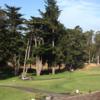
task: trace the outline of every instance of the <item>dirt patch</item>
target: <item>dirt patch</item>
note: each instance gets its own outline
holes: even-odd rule
[[[25,91],[30,92],[37,93],[41,92],[39,93],[43,93],[49,96],[53,97],[53,99],[51,100],[100,100],[100,92],[96,92],[92,93],[79,95],[73,96],[66,94],[59,94],[45,91],[43,91],[35,89],[28,88],[24,87],[12,86],[8,86],[0,85],[0,87],[7,87],[19,89]]]
[[[92,68],[99,67],[100,65],[98,65],[94,63],[86,64],[88,63],[86,63],[83,69],[83,70],[87,70]]]
[[[100,92],[95,92],[97,93],[86,94],[88,95],[82,95],[78,96],[70,97],[64,100],[100,100]]]
[[[74,96],[59,96],[61,97],[57,96],[59,97],[54,97],[54,99],[52,100],[100,100],[100,92],[97,92],[95,93],[88,94],[84,95]]]

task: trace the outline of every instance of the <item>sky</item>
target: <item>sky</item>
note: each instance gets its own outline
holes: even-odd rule
[[[59,7],[62,11],[60,17],[59,16],[59,21],[64,24],[66,28],[73,28],[78,25],[80,25],[83,29],[84,31],[91,30],[91,29],[95,31],[100,31],[100,0],[57,0]],[[29,19],[31,15],[32,16],[38,16],[36,17],[40,16],[39,12],[38,11],[40,8],[43,12],[44,10],[44,0],[0,0],[0,5],[3,9],[4,8],[4,4],[7,4],[11,6],[21,7],[21,11],[20,11],[24,16],[25,18]]]

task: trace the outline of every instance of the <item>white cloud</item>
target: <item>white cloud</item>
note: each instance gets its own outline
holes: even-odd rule
[[[72,28],[76,26],[76,25],[80,25],[84,30],[88,30],[92,29],[95,30],[99,30],[100,28],[100,15],[99,13],[100,9],[100,5],[95,2],[92,2],[92,0],[91,1],[89,0],[58,0],[58,4],[60,7],[60,8],[62,11],[61,15],[59,19],[63,24],[64,22],[64,25],[68,28]]]

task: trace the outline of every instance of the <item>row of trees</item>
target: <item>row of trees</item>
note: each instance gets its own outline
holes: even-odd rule
[[[36,71],[37,75],[40,75],[43,67],[43,64],[48,63],[48,67],[53,67],[53,71],[57,65],[65,64],[68,68],[72,68],[76,69],[82,67],[85,62],[91,63],[92,62],[96,62],[99,64],[100,58],[99,60],[100,54],[100,31],[96,32],[96,34],[92,31],[83,32],[81,27],[77,26],[73,29],[66,29],[63,24],[61,24],[59,20],[58,21],[61,12],[58,7],[57,4],[56,0],[46,0],[45,3],[45,11],[43,12],[39,10],[41,17],[36,17],[32,16],[29,20],[26,20],[19,11],[20,11],[20,8],[11,6],[5,5],[5,9],[0,9],[0,65],[6,64],[7,62],[11,62],[13,65],[15,69],[15,75],[17,75],[19,67],[23,65],[23,70],[24,76],[26,72],[27,74],[28,69],[27,64],[35,64],[36,68]]]

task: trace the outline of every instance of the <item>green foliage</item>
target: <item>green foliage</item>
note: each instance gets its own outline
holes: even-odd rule
[[[38,100],[45,100],[45,98],[46,96],[40,93],[39,93],[35,95],[35,99]]]
[[[9,49],[8,51],[9,43],[9,38],[8,40],[9,35],[7,33],[7,25],[6,16],[4,10],[0,9],[0,63],[5,63],[6,60],[8,60],[9,54]]]
[[[56,24],[59,17],[61,10],[60,12],[58,5],[57,7],[57,3],[56,0],[46,0],[45,3],[45,12],[40,11],[41,16],[45,19],[52,23],[55,23]]]
[[[93,35],[95,33],[91,30],[83,33],[83,31],[81,27],[76,25],[75,29],[66,29],[63,24],[62,24],[58,21],[61,11],[58,6],[56,0],[46,0],[45,3],[45,8],[44,12],[40,10],[39,11],[41,15],[41,17],[36,17],[32,16],[30,20],[24,20],[21,13],[19,13],[20,9],[21,8],[17,7],[5,5],[6,9],[4,10],[0,8],[0,55],[0,64],[8,61],[15,62],[19,60],[21,61],[18,61],[22,64],[24,64],[25,52],[27,47],[27,54],[28,58],[26,62],[27,63],[35,64],[36,59],[35,59],[37,55],[42,61],[42,63],[48,63],[49,66],[54,66],[52,67],[59,65],[63,63],[67,65],[68,67],[79,68],[88,60],[94,62],[96,58],[97,55],[100,54],[100,50],[99,45],[100,43],[99,34]],[[93,41],[93,37],[95,37],[94,42]],[[27,44],[29,40],[29,44],[27,46]]]
[[[100,32],[98,31],[95,36],[95,43],[97,55],[99,55],[100,57]]]
[[[45,12],[40,11],[41,17],[42,15],[43,20],[46,20],[47,24],[46,25],[46,30],[44,26],[42,30],[44,30],[44,37],[45,35],[44,39],[45,43],[44,41],[44,50],[43,57],[44,61],[48,61],[49,65],[51,66],[55,66],[57,63],[57,52],[56,48],[57,50],[58,37],[59,37],[61,33],[60,34],[60,30],[59,28],[61,24],[60,23],[58,20],[59,16],[61,11],[60,11],[58,6],[56,0],[46,0],[45,3]]]
[[[71,30],[66,30],[66,34],[62,36],[62,38],[59,42],[59,48],[62,48],[59,50],[63,53],[59,53],[62,54],[61,57],[61,58],[63,61],[68,67],[75,68],[75,69],[83,66],[85,59],[85,45],[86,47],[85,42],[85,38],[83,34],[79,31],[75,29]]]
[[[6,10],[3,11],[4,15],[3,17],[1,16],[0,20],[2,20],[2,23],[0,23],[1,24],[0,31],[1,34],[0,39],[1,43],[0,41],[0,52],[2,56],[0,57],[0,61],[3,62],[8,62],[6,61],[10,60],[12,61],[15,54],[17,57],[21,55],[22,48],[23,44],[23,37],[21,32],[22,26],[23,21],[22,16],[19,12],[20,8],[18,8],[11,6],[6,5]]]
[[[86,32],[85,31],[84,35],[86,39],[85,44],[86,42],[86,48],[87,58],[87,62],[90,63],[91,63],[91,59],[94,55],[94,50],[95,50],[93,42],[93,37],[94,33],[93,30],[91,30]]]
[[[8,42],[10,42],[9,46],[10,48],[11,54],[17,54],[21,51],[19,51],[20,48],[23,44],[22,37],[22,33],[21,35],[20,31],[22,27],[21,24],[22,26],[23,22],[22,16],[19,12],[20,8],[15,7],[6,5],[6,12],[5,10],[7,17],[7,22],[8,26],[7,24],[8,29],[8,33],[10,36],[10,41]]]

